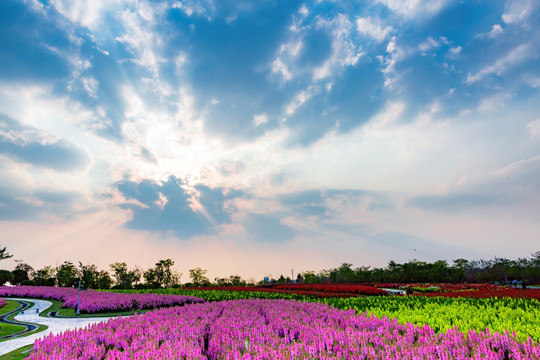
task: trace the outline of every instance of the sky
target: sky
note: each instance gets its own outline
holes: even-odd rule
[[[148,269],[161,259],[172,258],[185,283],[193,267],[207,268],[210,279],[237,274],[249,279],[332,268],[346,262],[359,266],[385,267],[389,261],[475,259],[529,257],[540,245],[540,2],[533,0],[373,0],[362,1],[228,0],[0,0],[0,242],[14,257],[1,263],[2,268],[13,268],[19,259],[36,267],[79,261],[106,269],[115,260]]]

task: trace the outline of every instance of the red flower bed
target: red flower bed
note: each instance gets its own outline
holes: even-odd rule
[[[413,294],[419,296],[432,296],[455,297],[467,297],[480,298],[501,297],[524,298],[532,298],[540,300],[540,289],[529,289],[525,290],[518,288],[493,284],[488,284],[484,283],[480,284],[458,283],[459,284],[443,283],[420,284],[416,283],[403,284],[395,283],[387,283],[385,284],[379,284],[375,287],[384,288],[394,288],[398,289],[415,288],[424,288],[437,287],[441,290],[427,293],[419,293]]]
[[[512,288],[501,289],[493,290],[483,289],[475,291],[459,291],[437,292],[423,294],[421,295],[428,296],[460,297],[484,298],[497,297],[526,298],[530,298],[540,300],[540,289],[527,289],[527,290]]]
[[[295,294],[322,297],[348,297],[362,295],[389,295],[386,291],[377,288],[373,286],[354,284],[282,284],[278,285],[268,285],[252,287],[235,286],[217,287],[212,287],[196,288],[202,290],[215,290],[238,291],[255,291],[268,292],[291,293]]]
[[[282,285],[274,285],[272,288],[282,290],[290,290],[297,291],[295,290],[311,291],[329,293],[359,294],[362,295],[383,295],[388,294],[383,290],[381,290],[373,286],[362,285],[358,284],[286,284]]]

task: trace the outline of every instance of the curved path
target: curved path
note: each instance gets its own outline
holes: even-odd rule
[[[56,334],[68,330],[85,327],[87,325],[108,320],[111,317],[81,318],[62,318],[38,317],[40,312],[50,307],[52,303],[46,300],[34,299],[10,298],[8,300],[19,300],[34,303],[32,306],[24,310],[24,314],[19,313],[14,319],[18,321],[23,322],[46,325],[48,328],[45,330],[37,333],[0,342],[0,356],[24,346],[33,344],[36,339],[43,337],[49,334]]]

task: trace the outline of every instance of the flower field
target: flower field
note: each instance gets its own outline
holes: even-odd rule
[[[353,309],[360,313],[366,313],[376,317],[396,318],[401,324],[410,323],[417,325],[428,324],[435,332],[442,333],[455,327],[464,333],[471,330],[484,330],[488,327],[491,331],[503,334],[507,331],[514,333],[518,339],[524,340],[530,337],[536,342],[540,341],[540,302],[535,299],[511,298],[452,298],[438,297],[413,296],[409,297],[365,298],[327,299],[321,301],[341,309]]]
[[[4,307],[6,305],[6,301],[4,299],[0,299],[0,308]]]
[[[540,346],[531,340],[520,342],[507,333],[503,334],[472,331],[464,334],[454,329],[438,334],[429,326],[402,325],[395,320],[358,315],[352,310],[346,311],[320,304],[281,300],[240,300],[209,303],[157,310],[143,315],[114,319],[105,323],[95,324],[84,330],[71,331],[37,340],[29,359],[35,360],[48,359],[264,359],[435,359],[538,359],[540,355]]]
[[[202,299],[190,296],[178,295],[150,294],[124,294],[108,292],[102,292],[91,290],[82,290],[80,300],[80,311],[84,313],[113,312],[136,310],[149,309],[194,303],[205,302]],[[0,289],[0,296],[9,297],[21,297],[51,299],[58,300],[64,302],[63,307],[73,308],[76,309],[78,300],[78,290],[71,288],[46,287],[30,286],[6,287],[2,286]]]
[[[440,284],[411,284],[415,287],[426,287],[428,296],[351,296],[345,297],[312,295],[319,289],[315,286],[305,290],[293,285],[274,287],[273,291],[232,291],[234,287],[211,289],[174,289],[136,290],[109,292],[86,290],[81,292],[81,309],[87,312],[114,311],[192,304],[188,306],[163,308],[141,315],[115,319],[80,330],[72,331],[38,340],[29,359],[364,359],[540,359],[540,301],[534,296],[498,297],[476,297],[430,296],[439,293],[455,293],[470,294],[478,292],[513,290],[492,285],[435,286]],[[21,286],[17,287],[0,287],[0,296],[11,296],[56,299],[64,302],[64,307],[77,307],[77,289]],[[340,294],[346,286],[324,287],[328,294]],[[514,290],[535,293],[537,290]]]
[[[464,333],[470,330],[480,331],[488,328],[503,334],[507,331],[515,332],[518,339],[523,340],[530,337],[535,341],[540,341],[540,300],[525,298],[454,298],[415,296],[392,296],[358,297],[341,298],[327,297],[320,298],[287,293],[283,293],[281,298],[299,300],[307,302],[318,302],[325,303],[344,310],[352,309],[361,314],[366,312],[377,317],[397,318],[400,323],[427,324],[437,332],[443,332],[456,326]],[[188,295],[211,301],[233,300],[258,298],[265,299],[278,299],[279,293],[212,290],[174,289],[160,289],[158,290],[139,290],[135,292],[144,292],[155,291],[160,293]]]

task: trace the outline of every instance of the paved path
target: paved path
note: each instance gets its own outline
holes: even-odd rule
[[[111,318],[107,317],[85,318],[59,318],[39,317],[39,313],[53,305],[49,301],[34,299],[8,298],[10,300],[19,300],[34,303],[34,305],[24,310],[24,314],[18,314],[14,319],[18,321],[40,324],[48,326],[48,328],[44,331],[30,335],[0,342],[0,355],[3,355],[23,346],[33,344],[36,339],[52,333],[53,334],[59,333],[71,329],[81,328],[93,323],[105,321]]]
[[[406,291],[405,290],[390,288],[379,288],[386,291],[392,295],[406,295]]]

